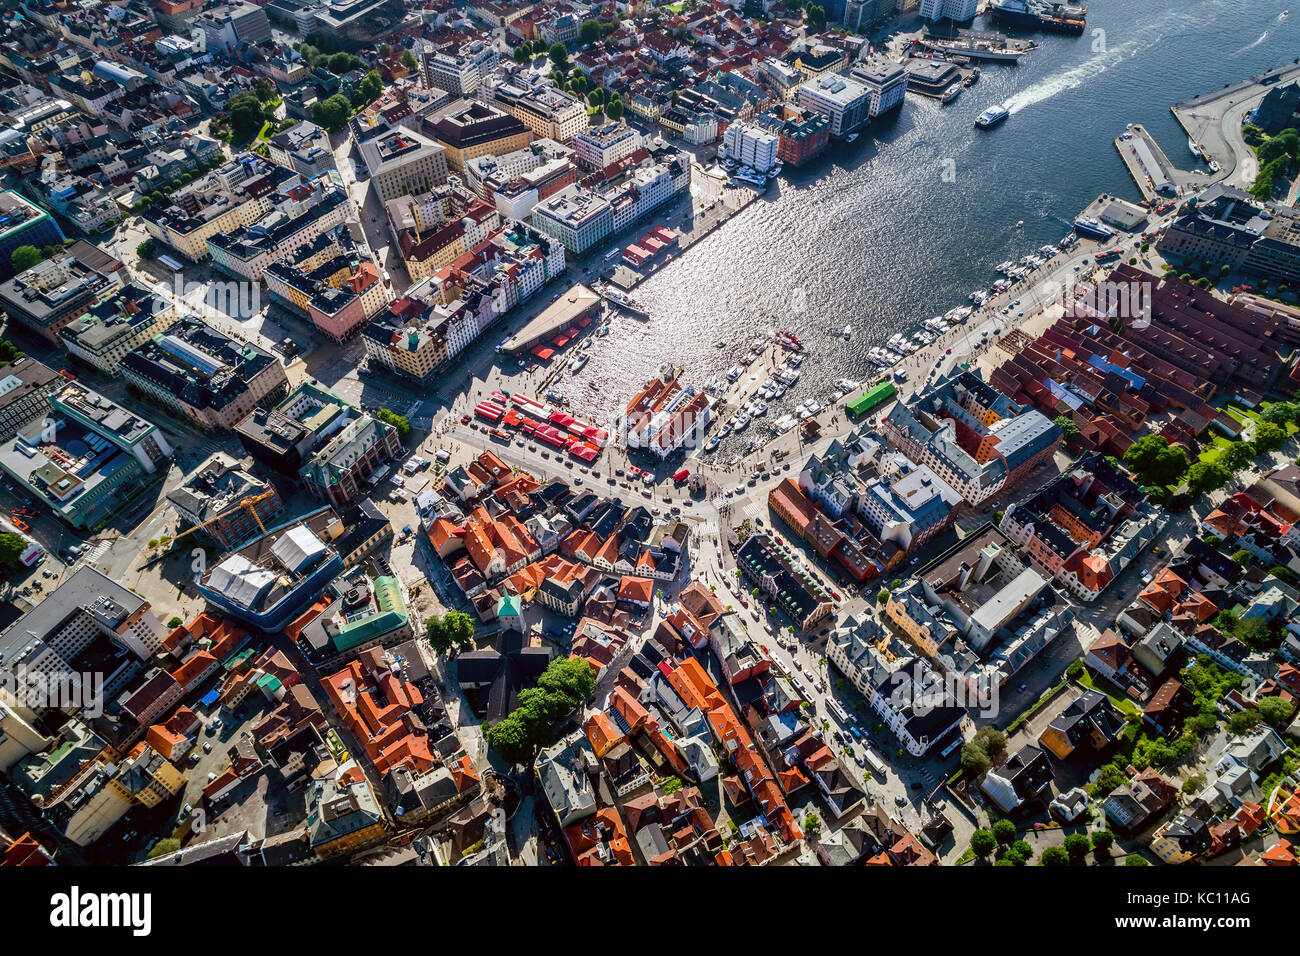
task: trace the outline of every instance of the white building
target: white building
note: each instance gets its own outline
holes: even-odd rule
[[[904,102],[907,85],[907,75],[903,65],[883,60],[872,60],[866,63],[856,66],[849,72],[852,78],[862,83],[870,95],[869,115],[873,118],[883,115],[899,107]]]
[[[978,8],[978,0],[920,0],[918,13],[921,18],[928,21],[947,19],[962,22],[970,20],[975,16]]]
[[[739,122],[728,125],[723,141],[727,157],[745,166],[749,166],[763,174],[769,173],[778,160],[779,137],[764,128]]]
[[[571,142],[575,157],[579,164],[589,170],[602,169],[630,155],[642,146],[642,137],[639,132],[623,123],[619,122],[586,129],[575,136]]]
[[[831,136],[838,138],[844,137],[865,125],[870,115],[871,96],[865,87],[854,81],[834,73],[827,73],[798,87],[795,96],[796,105],[822,113],[831,121]]]

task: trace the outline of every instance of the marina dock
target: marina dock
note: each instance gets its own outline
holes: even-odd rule
[[[1115,139],[1114,144],[1130,174],[1146,200],[1153,203],[1176,198],[1193,187],[1205,184],[1207,180],[1203,177],[1177,167],[1171,162],[1151,135],[1141,125],[1133,125]]]

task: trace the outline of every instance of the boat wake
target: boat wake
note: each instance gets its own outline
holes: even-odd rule
[[[1269,30],[1265,29],[1256,40],[1238,49],[1235,53],[1239,54],[1262,44],[1269,37]]]
[[[1013,115],[1025,108],[1044,101],[1062,92],[1079,87],[1088,80],[1100,75],[1132,55],[1158,43],[1164,38],[1164,33],[1152,30],[1150,36],[1138,35],[1125,42],[1109,48],[1086,61],[1057,75],[1050,76],[1014,94],[1003,103]]]

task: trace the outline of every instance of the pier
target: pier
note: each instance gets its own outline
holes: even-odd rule
[[[1114,140],[1114,144],[1127,168],[1145,199],[1153,204],[1173,199],[1208,182],[1206,178],[1176,167],[1168,158],[1152,136],[1141,125],[1133,125]]]

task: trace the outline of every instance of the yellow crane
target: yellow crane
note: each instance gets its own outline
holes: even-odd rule
[[[247,508],[252,514],[260,530],[264,534],[267,530],[256,508],[257,504],[275,494],[274,489],[269,489],[259,494],[244,498],[235,506],[205,521],[179,532],[174,536],[175,540],[179,540],[189,533],[205,527],[237,511]]]

